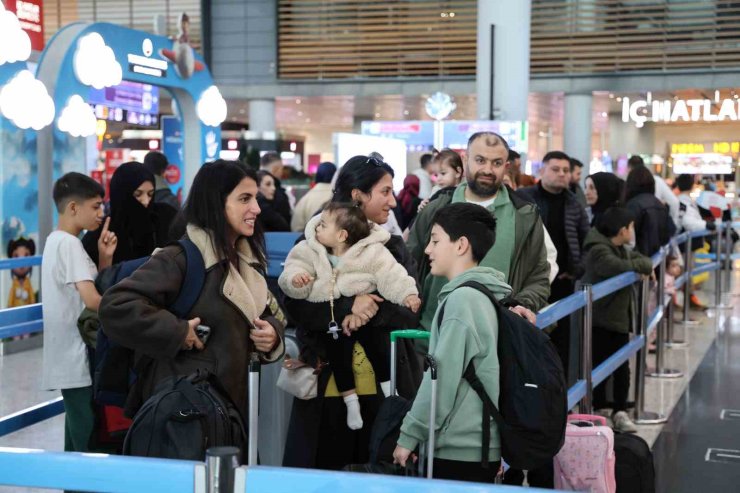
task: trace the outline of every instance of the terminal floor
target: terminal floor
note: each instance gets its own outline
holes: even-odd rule
[[[656,469],[660,493],[699,491],[706,493],[717,491],[738,491],[737,485],[740,480],[740,463],[731,464],[711,463],[704,461],[708,448],[740,449],[740,421],[722,421],[718,416],[723,408],[740,410],[740,392],[735,392],[732,383],[740,378],[740,304],[732,311],[728,310],[691,313],[700,323],[685,330],[677,323],[675,338],[686,338],[690,343],[688,348],[667,350],[665,366],[683,371],[685,376],[675,379],[646,379],[646,410],[659,412],[671,417],[666,425],[641,425],[638,432],[655,450]],[[42,349],[28,351],[0,357],[0,417],[57,397],[59,393],[40,390],[41,376]],[[63,450],[64,416],[60,415],[31,427],[0,438],[0,447],[15,447],[36,448],[57,451]],[[51,491],[0,487],[0,493],[15,491]],[[714,299],[711,292],[699,294],[708,301]],[[740,298],[727,295],[726,302],[737,302]],[[648,361],[651,366],[655,359],[651,356]]]

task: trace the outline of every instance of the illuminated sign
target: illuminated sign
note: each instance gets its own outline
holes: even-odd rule
[[[622,119],[625,123],[634,122],[639,128],[649,121],[659,123],[684,122],[699,122],[738,121],[740,113],[740,100],[728,99],[714,101],[709,99],[673,100],[652,101],[640,100],[631,101],[628,97],[623,97],[622,102]]]
[[[732,157],[720,154],[712,153],[703,153],[701,154],[676,154],[672,155],[673,164],[672,162],[673,173],[677,175],[684,174],[729,174],[733,173]]]
[[[28,35],[31,41],[32,49],[36,51],[42,51],[44,47],[44,36],[43,21],[42,0],[7,0],[5,3],[6,9],[16,14],[21,27]]]
[[[710,153],[726,154],[731,153],[733,154],[740,153],[740,142],[715,142],[713,143],[676,143],[671,145],[671,154],[695,154]]]

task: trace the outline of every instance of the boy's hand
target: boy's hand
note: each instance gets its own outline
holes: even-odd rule
[[[106,260],[110,261],[112,258],[117,246],[117,238],[114,232],[109,231],[110,217],[105,220],[98,242],[98,248],[100,260]]]
[[[536,314],[522,305],[516,306],[508,308],[513,312],[529,321],[530,323],[535,324],[536,322]]]
[[[301,273],[293,277],[292,281],[292,285],[296,288],[301,288],[307,285],[313,281],[313,277],[306,273]]]
[[[420,203],[418,207],[417,212],[420,212],[429,204],[430,200],[429,198],[425,199]]]
[[[413,462],[416,462],[417,458],[412,452],[412,451],[401,446],[397,445],[393,453],[394,464],[398,464],[402,466],[402,467],[406,467],[407,461],[411,458]]]
[[[421,305],[421,300],[418,295],[408,295],[404,301],[404,305],[415,313],[417,313]]]

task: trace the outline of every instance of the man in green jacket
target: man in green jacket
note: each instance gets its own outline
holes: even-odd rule
[[[627,208],[613,207],[606,210],[599,219],[595,227],[587,234],[583,248],[587,252],[585,260],[585,273],[582,279],[584,283],[595,284],[623,273],[634,271],[644,276],[653,275],[652,260],[635,251],[629,251],[623,246],[634,241],[634,216]],[[629,342],[629,334],[635,310],[631,287],[627,287],[593,302],[593,326],[592,331],[593,353],[593,367],[596,367]],[[625,433],[636,432],[637,428],[627,413],[627,401],[630,383],[629,363],[627,361],[612,374],[613,386],[613,399],[612,418],[615,430]],[[593,409],[602,409],[606,407],[606,381],[595,388],[593,394]]]
[[[462,376],[471,361],[479,378],[493,402],[499,402],[498,318],[494,306],[485,294],[473,288],[459,286],[468,281],[476,281],[484,285],[500,300],[512,293],[502,273],[492,268],[478,265],[497,240],[496,219],[483,209],[472,204],[458,203],[438,211],[434,216],[430,242],[425,251],[431,263],[431,273],[449,280],[439,294],[438,303],[445,306],[444,320],[440,320],[437,313],[431,328],[430,353],[437,362],[438,382],[435,429],[436,437],[434,468],[434,478],[493,483],[500,466],[501,454],[501,443],[496,423],[491,421],[489,467],[483,467],[481,460],[483,437],[481,422],[483,407],[481,399]],[[404,419],[394,455],[395,462],[404,466],[418,444],[427,440],[430,423],[431,379],[427,371],[411,409]]]
[[[447,279],[429,273],[429,260],[425,256],[424,250],[429,241],[433,217],[438,210],[450,204],[465,202],[477,204],[486,208],[497,219],[497,241],[480,262],[481,267],[491,267],[504,274],[506,282],[512,287],[513,295],[501,301],[514,311],[534,322],[534,313],[546,305],[550,293],[549,270],[544,240],[544,228],[536,206],[519,198],[512,190],[503,185],[503,177],[510,164],[508,160],[509,148],[505,140],[497,134],[490,132],[482,132],[471,135],[467,146],[466,179],[451,195],[440,195],[420,212],[411,230],[407,246],[419,266],[419,279],[422,284],[423,306],[421,320],[421,325],[428,330],[437,307],[437,298]]]

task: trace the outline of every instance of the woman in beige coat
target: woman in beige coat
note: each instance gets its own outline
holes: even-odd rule
[[[241,412],[246,415],[248,364],[253,353],[266,363],[277,361],[283,355],[282,326],[268,309],[268,291],[263,274],[266,263],[261,231],[255,229],[255,221],[260,212],[257,202],[257,180],[254,172],[236,163],[220,160],[203,166],[196,175],[183,212],[187,221],[187,235],[203,256],[206,273],[201,293],[186,319],[180,319],[168,310],[177,297],[185,278],[186,256],[179,245],[169,246],[157,252],[133,274],[107,291],[103,297],[99,312],[103,329],[110,339],[121,345],[135,350],[135,359],[150,358],[151,362],[139,377],[126,403],[126,413],[132,416],[153,393],[159,382],[174,375],[186,375],[203,368],[216,376]],[[210,327],[210,335],[205,344],[195,335],[198,324]]]

